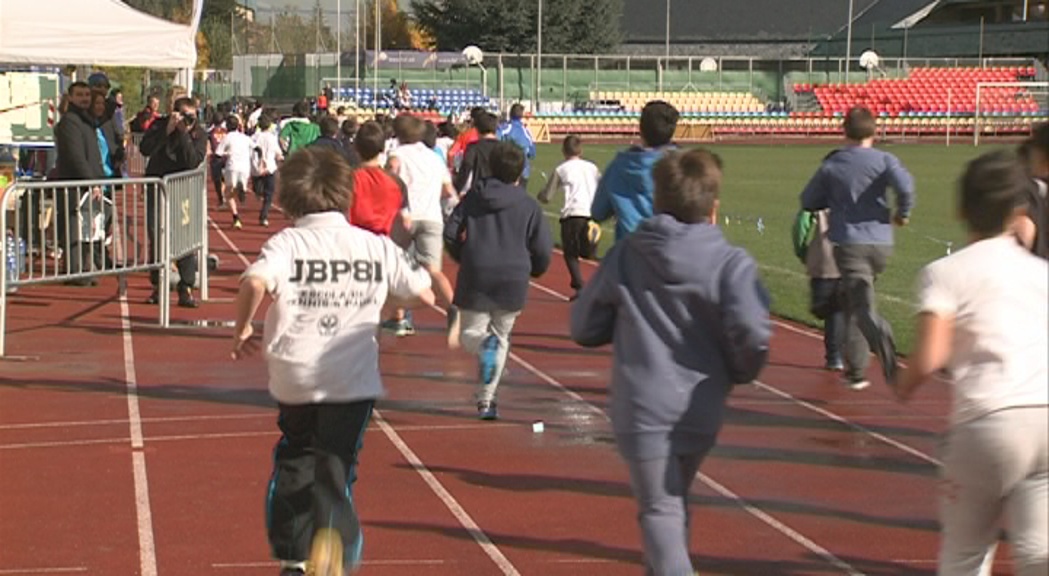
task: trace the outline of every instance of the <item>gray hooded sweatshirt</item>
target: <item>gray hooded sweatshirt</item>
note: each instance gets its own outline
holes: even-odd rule
[[[614,361],[611,388],[611,420],[619,449],[626,458],[642,460],[691,453],[720,431],[725,403],[733,384],[752,382],[766,363],[771,330],[768,293],[760,281],[754,260],[743,249],[729,244],[715,224],[685,224],[667,215],[657,215],[642,222],[635,231],[612,248],[571,309],[571,336],[576,343],[590,348],[613,343]]]

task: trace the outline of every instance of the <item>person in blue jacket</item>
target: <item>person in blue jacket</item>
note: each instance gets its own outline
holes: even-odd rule
[[[663,101],[651,101],[643,108],[640,120],[641,145],[631,147],[618,153],[604,171],[591,208],[591,218],[600,223],[616,217],[615,238],[617,242],[630,233],[645,219],[653,215],[653,190],[652,169],[668,150],[674,148],[672,141],[680,115],[672,105]]]
[[[497,135],[499,140],[513,142],[523,150],[525,157],[525,165],[520,181],[520,186],[527,191],[530,174],[531,162],[536,156],[536,146],[530,132],[523,122],[524,109],[521,104],[514,104],[510,110],[510,121],[500,127]]]

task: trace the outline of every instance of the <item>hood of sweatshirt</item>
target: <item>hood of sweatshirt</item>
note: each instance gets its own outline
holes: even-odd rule
[[[689,224],[683,223],[666,214],[658,214],[641,223],[626,240],[630,249],[639,252],[650,265],[663,284],[676,284],[692,281],[698,272],[709,272],[709,267],[721,265],[727,249],[733,249],[727,243],[719,227],[713,224]],[[696,265],[703,262],[709,266]]]
[[[619,152],[617,182],[616,189],[624,190],[640,191],[644,190],[651,191],[652,168],[665,154],[670,149],[666,147],[658,148],[646,148],[635,146]]]
[[[499,212],[507,209],[519,203],[528,196],[519,185],[507,184],[495,178],[488,178],[483,181],[483,185],[474,190],[470,194],[477,194],[476,200],[485,212]]]

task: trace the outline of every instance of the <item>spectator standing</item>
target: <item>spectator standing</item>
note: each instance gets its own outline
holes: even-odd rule
[[[67,91],[67,110],[55,126],[54,132],[57,155],[56,176],[58,180],[99,180],[105,177],[98,137],[95,129],[96,123],[90,112],[92,94],[89,84],[77,81],[71,84]],[[86,188],[78,190],[66,190],[58,192],[58,242],[64,252],[67,274],[77,274],[90,271],[90,239],[83,237],[80,207],[88,200],[88,195],[97,198],[101,196],[100,188]],[[94,278],[67,281],[67,285],[88,286],[98,285]]]
[[[159,118],[142,139],[141,149],[149,159],[145,172],[146,176],[162,177],[174,173],[195,169],[207,158],[208,136],[200,125],[192,99],[182,96],[172,102],[173,111],[169,115]],[[176,264],[180,276],[177,288],[179,307],[196,308],[197,304],[191,291],[196,282],[198,263],[197,254],[193,252],[179,259]],[[153,258],[159,258],[159,239],[156,219],[160,213],[158,204],[159,194],[155,192],[146,195],[146,208],[147,228],[150,238]],[[154,271],[149,276],[154,289],[147,303],[156,304],[161,296],[167,297],[168,286],[159,287],[159,272]]]

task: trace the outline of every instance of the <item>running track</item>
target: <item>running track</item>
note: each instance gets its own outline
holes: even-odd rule
[[[268,235],[256,226],[228,232],[228,213],[215,212],[210,244],[224,264],[212,281],[212,301],[192,312],[173,307],[173,318],[184,325],[164,332],[154,327],[156,308],[142,304],[149,292],[146,278],[132,278],[126,301],[116,297],[116,280],[105,278],[97,288],[42,287],[24,290],[10,300],[8,345],[13,359],[0,360],[0,576],[17,574],[276,575],[265,541],[263,504],[276,430],[261,358],[235,363],[226,360],[237,277]],[[567,340],[567,273],[557,260],[548,274],[533,284],[528,305],[515,330],[509,374],[500,390],[501,421],[490,423],[475,420],[471,397],[475,366],[471,357],[443,348],[443,319],[436,310],[417,310],[418,335],[403,340],[384,336],[381,366],[389,392],[367,433],[355,495],[366,530],[364,574],[503,575],[642,574],[639,536],[625,469],[615,452],[604,413],[610,350],[582,350]],[[727,425],[694,485],[692,552],[702,574],[804,574],[933,575],[938,538],[935,508],[937,447],[949,396],[943,383],[926,387],[911,405],[899,406],[875,374],[869,390],[851,393],[821,369],[822,343],[810,330],[777,321],[770,364],[755,385],[738,387],[732,396]],[[996,573],[1007,574],[1008,554],[1002,549]],[[536,420],[546,422],[543,434],[531,431]]]

